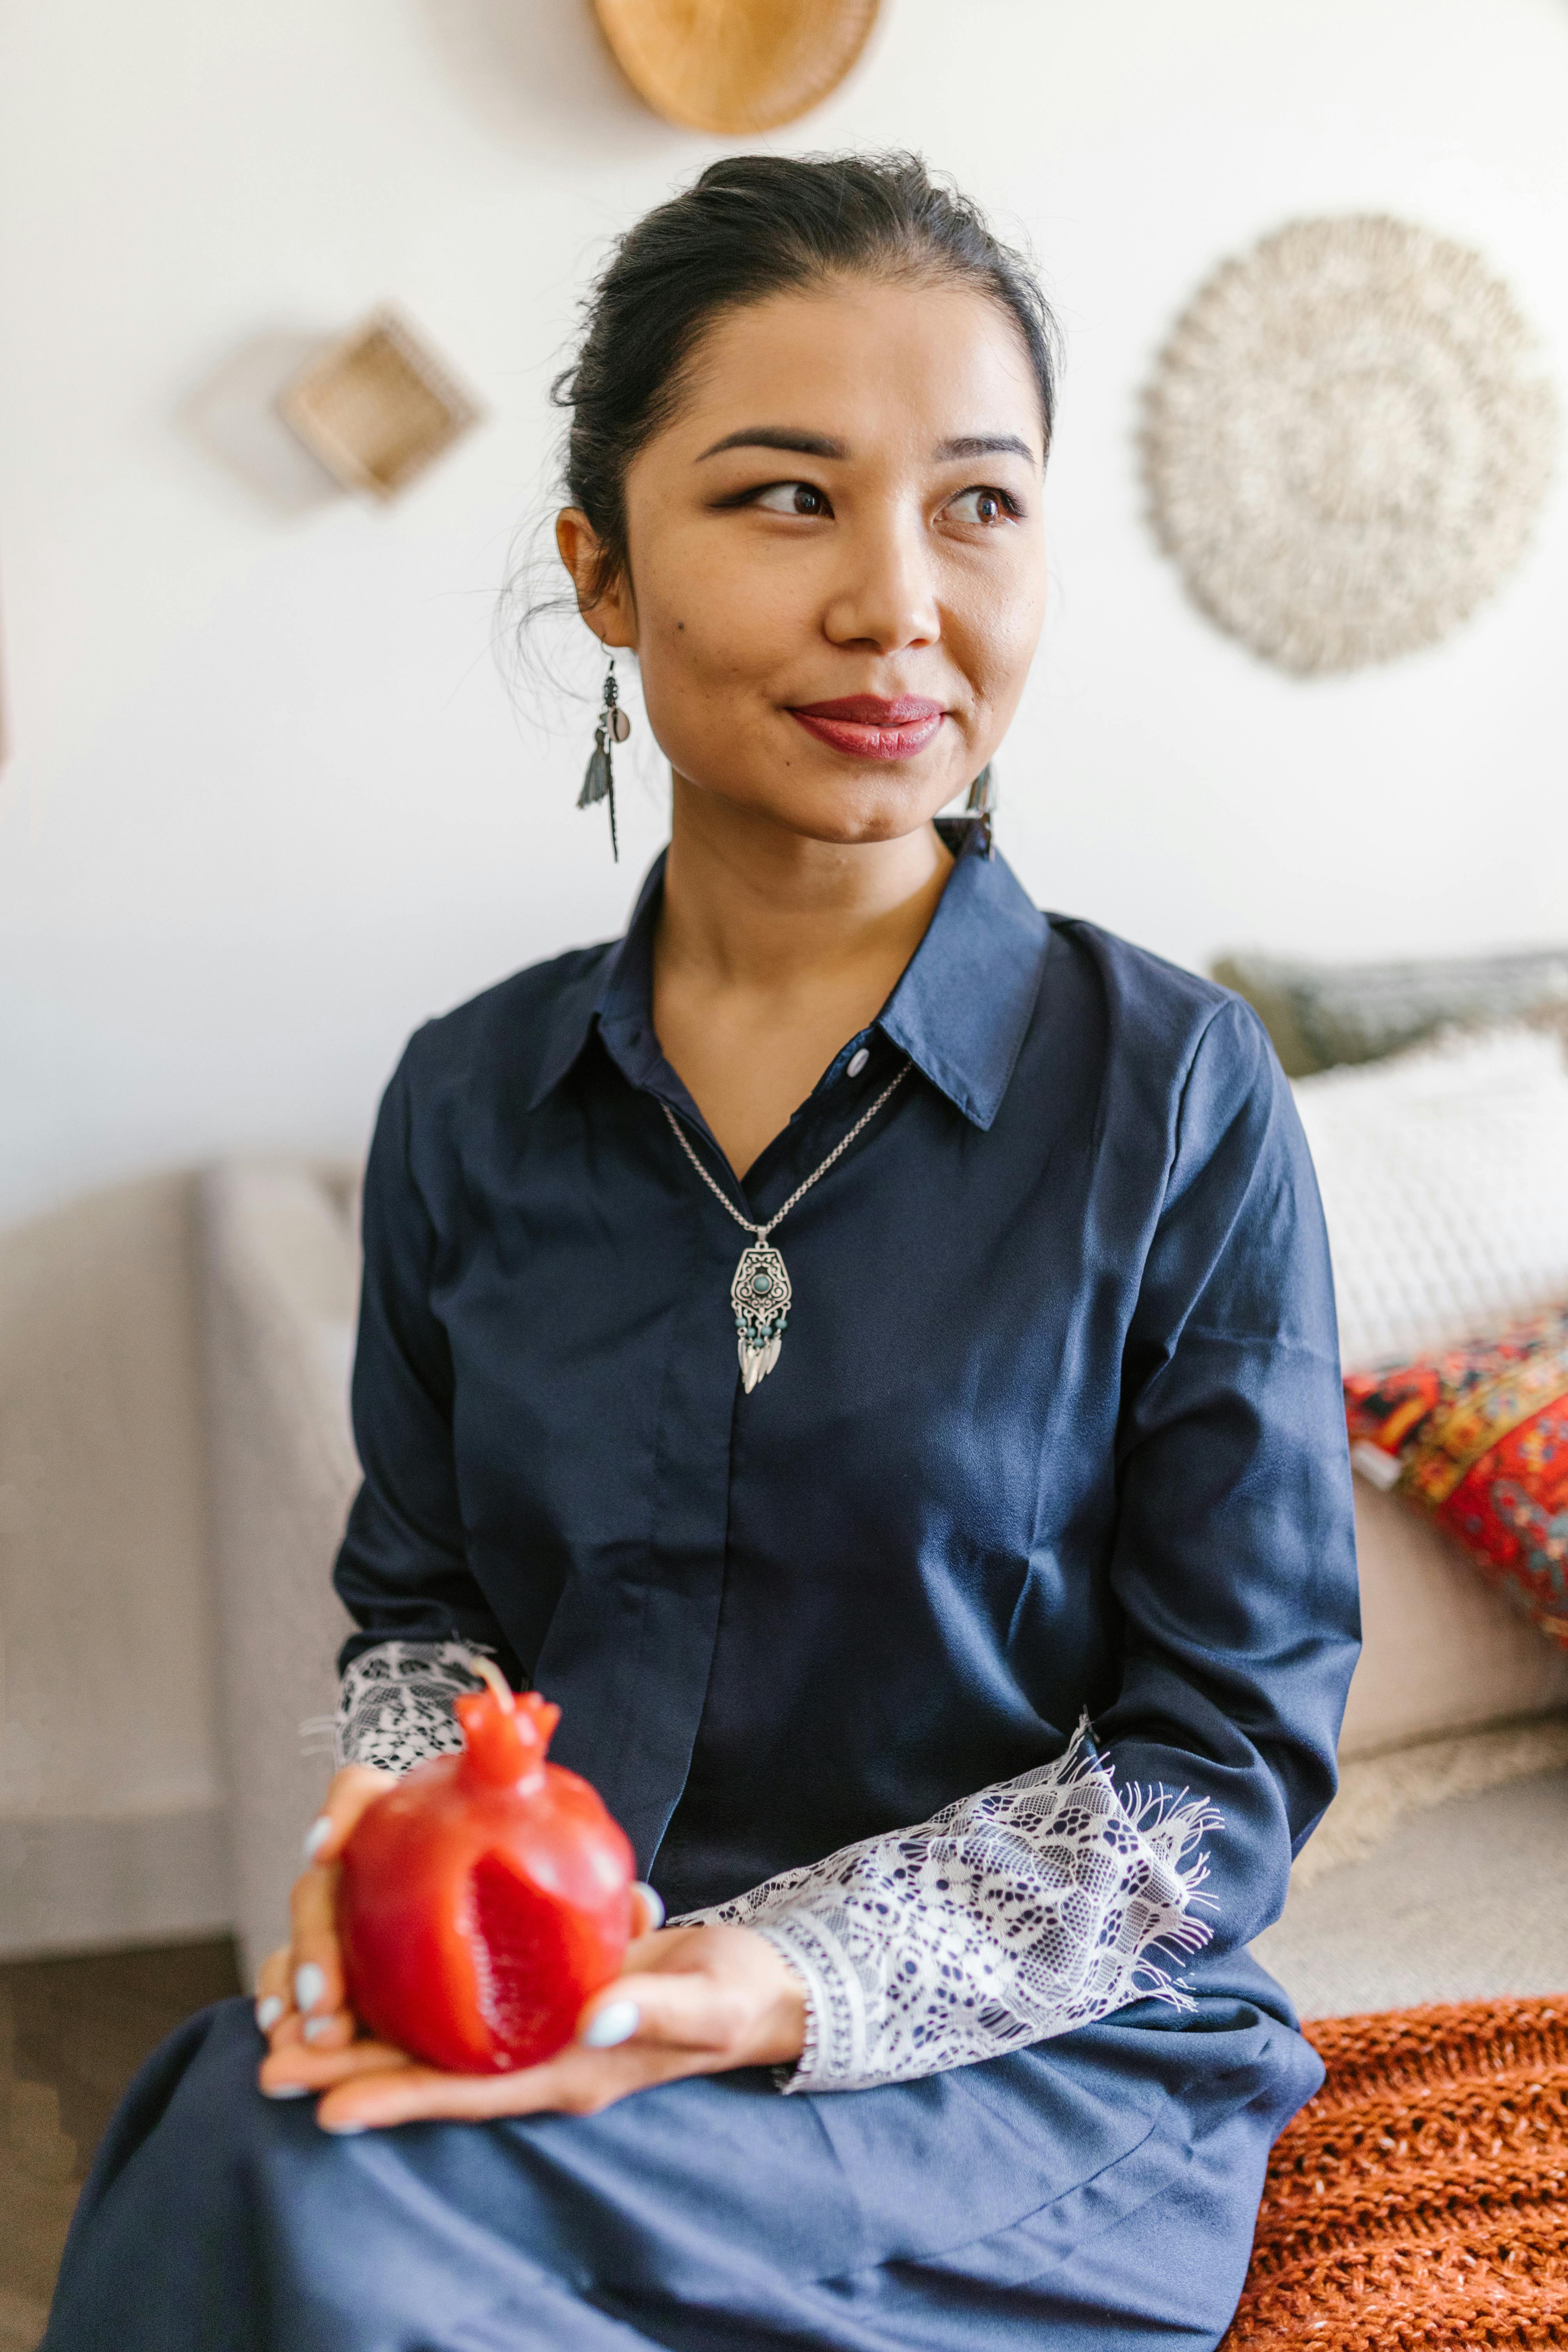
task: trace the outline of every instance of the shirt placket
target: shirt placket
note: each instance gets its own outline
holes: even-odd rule
[[[621,1727],[607,1766],[601,1754],[595,1775],[601,1794],[633,1842],[641,1872],[647,1873],[686,1786],[700,1727],[724,1595],[738,1416],[750,1402],[742,1386],[728,1292],[746,1234],[689,1166],[670,1136],[669,1150],[689,1181],[689,1197],[679,1223],[684,1238],[657,1421],[654,1501],[645,1577],[613,1596],[583,1594],[559,1611],[539,1667],[539,1683],[570,1712],[577,1675],[594,1689],[595,1717],[606,1721],[605,1611],[614,1609],[611,1717]],[[606,1030],[605,1044],[623,1076],[659,1108],[668,1103],[738,1209],[763,1223],[832,1149],[858,1114],[864,1087],[844,1076],[858,1053],[868,1052],[856,1076],[879,1066],[860,1037],[847,1045],[792,1123],[759,1160],[754,1192],[747,1193],[725,1167],[704,1121],[644,1029]]]

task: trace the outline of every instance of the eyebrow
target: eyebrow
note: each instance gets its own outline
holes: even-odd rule
[[[842,440],[818,434],[781,426],[759,426],[741,429],[721,439],[700,454],[698,462],[727,450],[746,447],[772,448],[828,459],[844,459],[847,455],[847,446]]]
[[[773,449],[833,460],[843,460],[848,457],[847,444],[835,437],[790,427],[766,425],[742,428],[720,439],[700,454],[696,463],[729,450],[750,447]],[[932,453],[937,463],[960,460],[991,455],[1016,455],[1031,464],[1038,463],[1036,454],[1026,442],[1013,435],[963,436],[944,441]]]
[[[1019,436],[1009,435],[960,436],[942,443],[934,453],[938,461],[958,460],[990,455],[1014,454],[1033,464],[1037,462],[1035,451]]]

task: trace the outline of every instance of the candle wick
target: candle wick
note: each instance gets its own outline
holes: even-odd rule
[[[493,1661],[480,1654],[470,1651],[468,1656],[468,1667],[486,1683],[498,1701],[508,1714],[515,1710],[515,1695]]]

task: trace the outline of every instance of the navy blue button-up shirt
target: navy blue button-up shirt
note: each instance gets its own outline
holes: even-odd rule
[[[345,1655],[387,1638],[479,1640],[564,1708],[553,1752],[596,1784],[674,1911],[705,1905],[1052,1758],[1086,1707],[1122,1780],[1206,1795],[1225,1822],[1210,1842],[1217,1957],[1278,1914],[1290,1857],[1332,1792],[1334,1740],[1358,1636],[1352,1515],[1328,1252],[1310,1167],[1288,1090],[1255,1016],[1229,994],[1083,922],[1043,916],[968,826],[928,934],[876,1022],[846,1046],[740,1184],[654,1034],[651,954],[663,861],[649,875],[626,939],[525,971],[416,1034],[384,1097],[368,1171],[354,1423],[364,1473],[335,1575],[362,1632]],[[748,1396],[741,1387],[729,1288],[745,1236],[677,1147],[666,1104],[718,1182],[753,1222],[764,1222],[846,1134],[908,1056],[913,1067],[887,1107],[776,1231],[795,1295],[778,1367]]]

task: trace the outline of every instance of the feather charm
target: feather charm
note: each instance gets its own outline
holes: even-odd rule
[[[602,727],[595,730],[595,748],[590,757],[577,804],[581,810],[594,804],[613,793],[613,773],[610,756]]]

